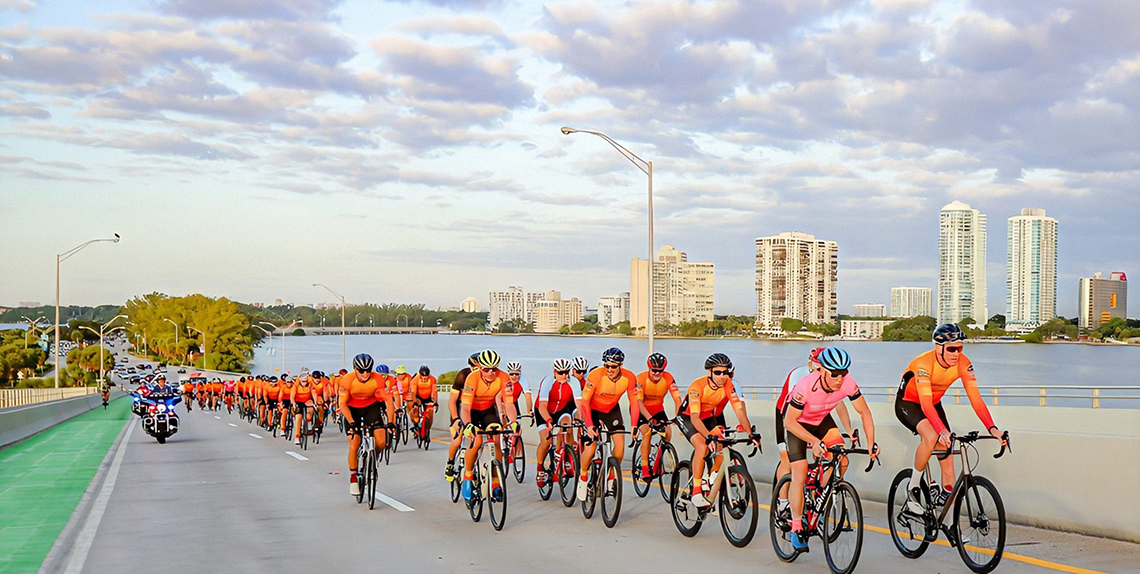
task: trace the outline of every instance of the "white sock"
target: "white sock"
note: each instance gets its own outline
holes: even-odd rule
[[[912,474],[910,482],[910,487],[912,488],[921,486],[923,484],[922,477],[922,471],[917,469],[912,469]]]

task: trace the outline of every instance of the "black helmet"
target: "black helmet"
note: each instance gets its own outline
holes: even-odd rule
[[[371,372],[374,364],[372,357],[364,352],[354,357],[353,366],[356,371],[363,373]]]
[[[474,353],[469,356],[468,363],[468,367],[479,367],[479,353]]]
[[[647,366],[651,369],[664,369],[667,365],[667,359],[662,353],[652,353],[647,360]]]
[[[603,363],[624,363],[625,357],[624,353],[618,348],[612,347],[603,352],[602,359]]]
[[[429,376],[430,374],[430,368],[426,365],[421,365],[418,371],[421,376]]]
[[[932,337],[932,341],[937,344],[944,344],[953,342],[957,342],[965,340],[965,335],[959,326],[953,323],[946,323],[936,328],[933,332]]]
[[[714,353],[707,358],[704,364],[704,367],[707,371],[717,367],[725,367],[732,371],[733,365],[729,357],[722,353]]]

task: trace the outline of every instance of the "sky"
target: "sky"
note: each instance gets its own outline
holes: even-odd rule
[[[1140,272],[1140,1],[781,0],[529,2],[506,0],[58,0],[0,0],[0,305],[54,301],[54,256],[90,239],[120,233],[122,242],[93,244],[61,265],[63,304],[115,304],[144,293],[201,293],[249,302],[323,303],[334,298],[312,283],[325,283],[352,302],[417,302],[451,308],[472,295],[486,308],[489,291],[517,285],[529,291],[557,290],[594,308],[598,298],[629,290],[629,260],[647,255],[646,176],[599,137],[560,134],[561,125],[604,132],[654,165],[654,240],[716,265],[716,314],[755,314],[755,237],[800,230],[839,243],[839,312],[849,314],[856,303],[888,303],[891,286],[938,286],[938,210],[957,199],[988,215],[988,304],[991,314],[1005,310],[1006,219],[1026,207],[1043,208],[1059,222],[1058,313],[1076,316],[1078,278],[1099,271]]]

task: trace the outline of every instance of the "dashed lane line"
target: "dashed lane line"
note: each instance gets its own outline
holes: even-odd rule
[[[252,433],[248,433],[248,435],[254,438],[259,439],[263,439],[263,437],[259,435]]]
[[[305,461],[309,460],[309,459],[295,452],[291,451],[287,451],[286,454],[300,461]]]

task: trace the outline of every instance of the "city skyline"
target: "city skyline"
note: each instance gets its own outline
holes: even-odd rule
[[[884,1],[801,4],[776,2],[603,0],[593,3],[296,1],[63,0],[0,2],[0,174],[0,228],[1,304],[54,300],[54,256],[89,239],[120,233],[124,241],[86,250],[62,266],[62,303],[115,304],[146,292],[200,293],[243,301],[321,301],[310,284],[326,283],[351,300],[415,301],[439,308],[508,284],[555,285],[588,301],[626,291],[628,259],[646,253],[644,177],[598,138],[563,137],[560,126],[601,130],[654,164],[656,243],[678,245],[717,268],[716,314],[754,314],[753,238],[795,228],[842,244],[839,307],[883,299],[892,285],[936,287],[938,238],[928,232],[941,206],[957,200],[1002,219],[1027,206],[1045,209],[1066,226],[1058,249],[1058,285],[1068,285],[1101,269],[1132,271],[1140,267],[1140,238],[1131,227],[1140,207],[1140,108],[1134,2],[977,3]],[[1002,237],[988,238],[986,274],[990,315],[1003,307],[1005,273]],[[1078,305],[1075,289],[1058,287],[1057,312],[1070,317]]]

